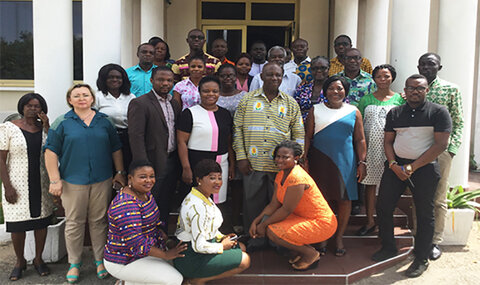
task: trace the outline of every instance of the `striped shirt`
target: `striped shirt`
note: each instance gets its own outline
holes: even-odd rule
[[[245,95],[238,105],[234,120],[234,132],[233,147],[236,153],[236,160],[248,159],[254,170],[259,171],[277,172],[278,170],[273,161],[273,152],[275,147],[281,142],[285,140],[293,140],[299,143],[303,146],[304,142],[304,127],[300,109],[295,99],[282,92],[270,102],[264,93],[262,87]]]
[[[189,77],[190,73],[189,72],[188,62],[189,58],[189,54],[187,54],[178,59],[172,66],[171,68],[175,75],[175,83],[185,79]],[[219,59],[209,54],[205,53],[203,54],[206,64],[206,75],[214,75],[215,73],[222,64]]]
[[[126,193],[120,192],[113,200],[108,210],[108,217],[109,225],[107,241],[104,251],[104,258],[108,261],[119,264],[127,264],[139,259],[147,256],[152,247],[157,247],[162,249],[166,249],[165,242],[162,237],[160,227],[162,223],[159,218],[160,213],[151,193],[147,193],[148,201],[142,201]]]
[[[330,63],[329,76],[332,76],[344,70],[344,65],[339,61],[338,57],[335,57],[330,60]],[[372,70],[372,66],[370,62],[367,58],[363,57],[362,58],[361,64],[360,66],[361,70],[362,70],[370,74],[372,74],[373,68]]]

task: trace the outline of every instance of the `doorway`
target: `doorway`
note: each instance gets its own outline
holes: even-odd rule
[[[267,50],[273,46],[277,45],[282,46],[288,46],[296,38],[297,34],[295,26],[298,16],[298,5],[297,0],[248,0],[231,2],[227,1],[211,0],[207,1],[203,0],[198,0],[200,9],[199,14],[199,20],[198,24],[206,35],[206,52],[210,53],[212,42],[218,38],[222,38],[227,41],[229,51],[226,56],[229,60],[235,60],[241,52],[248,52],[253,42],[260,40],[266,43]]]

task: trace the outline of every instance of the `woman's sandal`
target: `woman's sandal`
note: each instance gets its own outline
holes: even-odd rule
[[[104,269],[102,270],[98,272],[97,271],[97,276],[99,279],[103,279],[107,277],[108,275],[108,273],[106,269]],[[95,265],[96,265],[98,271],[98,267],[101,265],[103,265],[103,260],[99,261],[95,261]]]
[[[46,276],[50,274],[50,271],[45,262],[43,262],[39,265],[33,264],[35,269],[40,276]]]
[[[73,275],[66,275],[67,282],[71,284],[77,283],[79,278],[79,274],[77,275],[75,275],[71,274]],[[70,268],[67,270],[69,271],[74,268],[77,268],[80,272],[80,268],[82,264],[80,261],[80,263],[74,264],[70,264]],[[68,272],[66,273],[68,274]]]
[[[340,257],[344,256],[346,254],[346,250],[343,248],[337,248],[335,251],[335,256]]]
[[[320,254],[320,256],[325,256],[327,252],[327,247],[320,247],[322,248],[318,249],[318,251]]]
[[[296,263],[292,264],[292,268],[297,271],[304,271],[316,268],[318,266],[320,258],[320,253],[317,257],[311,264],[303,266],[298,266]]]
[[[11,281],[16,281],[20,279],[21,279],[23,271],[26,270],[26,262],[25,265],[22,267],[14,267],[14,268],[11,273],[9,279]]]
[[[300,260],[301,256],[299,255],[297,256],[292,258],[287,261],[291,264],[293,264]]]

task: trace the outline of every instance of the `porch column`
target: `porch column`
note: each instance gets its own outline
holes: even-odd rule
[[[367,0],[366,3],[365,28],[364,41],[364,49],[361,50],[364,57],[368,58],[371,62],[373,68],[377,65],[387,63],[389,59],[389,53],[388,55],[389,47],[391,14],[390,12],[391,0]]]
[[[390,63],[396,68],[397,74],[397,78],[392,85],[392,90],[400,92],[403,91],[405,79],[409,76],[418,72],[417,66],[419,57],[429,50],[430,12],[430,4],[431,0],[404,0],[400,1],[393,1],[392,13]]]
[[[451,171],[449,179],[449,185],[454,186],[459,185],[468,186],[468,172],[472,114],[472,106],[475,81],[475,53],[477,48],[475,44],[476,36],[478,32],[477,27],[477,21],[478,1],[460,0],[455,1],[441,0],[440,3],[438,45],[438,54],[441,55],[443,68],[439,73],[439,77],[454,83],[460,87],[463,101],[464,121],[462,144],[452,163]],[[452,21],[451,15],[461,15]]]
[[[35,92],[39,93],[46,99],[49,110],[48,114],[51,121],[52,122],[60,115],[66,112],[69,108],[66,102],[65,96],[68,89],[73,84],[73,42],[72,1],[58,0],[33,0],[33,23],[34,67],[34,78],[35,84],[34,88]]]
[[[110,63],[120,64],[121,60],[121,20],[121,1],[115,0],[83,0],[82,4],[83,22],[82,20],[83,34],[83,67],[84,77],[83,81],[91,86],[96,90],[96,81],[98,76],[98,72],[103,65]]]
[[[358,22],[358,7],[359,5],[358,0],[335,0],[334,7],[334,27],[333,31],[332,44],[330,48],[330,53],[334,58],[335,54],[333,46],[333,42],[336,37],[341,34],[345,34],[349,36],[352,40],[353,46],[356,46],[357,42]]]
[[[150,38],[154,36],[158,36],[164,39],[164,23],[165,19],[164,15],[165,7],[165,1],[153,0],[141,0],[141,7],[140,12],[141,22],[140,26],[141,32],[141,42],[147,42]]]

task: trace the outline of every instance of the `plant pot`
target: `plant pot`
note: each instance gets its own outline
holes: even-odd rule
[[[65,238],[64,234],[65,228],[65,218],[61,217],[63,218],[58,218],[59,222],[56,224],[48,226],[45,246],[42,255],[42,259],[46,262],[50,263],[52,262],[56,262],[63,258],[66,254]],[[35,240],[33,231],[27,231],[26,236],[24,251],[24,256],[28,263],[32,262],[35,256]]]
[[[448,209],[445,223],[444,234],[442,245],[466,245],[468,241],[468,237],[472,227],[475,212],[470,209]]]

